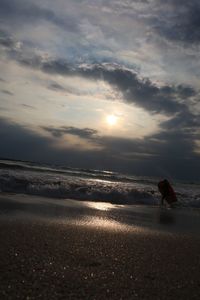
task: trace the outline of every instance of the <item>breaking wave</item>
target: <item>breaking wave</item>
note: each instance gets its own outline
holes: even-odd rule
[[[78,200],[109,202],[119,204],[156,204],[157,200],[155,199],[153,190],[146,191],[133,188],[127,185],[122,187],[120,183],[117,184],[110,182],[91,180],[87,181],[79,179],[80,180],[73,180],[72,178],[67,180],[55,180],[55,178],[47,178],[49,179],[34,177],[30,178],[26,178],[22,176],[10,176],[1,174],[0,179],[0,188],[2,192],[10,192],[27,194],[45,196],[55,198],[70,198]]]
[[[7,161],[0,161],[0,191],[4,192],[19,193],[65,199],[69,198],[77,200],[108,202],[116,204],[133,204],[158,205],[160,198],[157,188],[157,180],[150,178],[132,176],[106,171],[67,168],[65,167],[57,168],[53,166],[41,165],[37,165],[33,163]],[[191,183],[183,184],[177,183],[174,185],[181,206],[200,208],[200,188],[199,184]]]

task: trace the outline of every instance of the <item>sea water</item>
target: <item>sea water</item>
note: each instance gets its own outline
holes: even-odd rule
[[[56,166],[29,162],[6,160],[0,160],[0,191],[33,195],[38,195],[53,198],[72,199],[99,202],[109,202],[115,204],[126,204],[133,205],[137,204],[151,206],[160,204],[160,194],[156,185],[162,178],[136,176],[103,170],[80,169],[63,166]],[[200,183],[196,182],[182,182],[172,179],[170,181],[176,192],[179,202],[183,207],[200,208]]]

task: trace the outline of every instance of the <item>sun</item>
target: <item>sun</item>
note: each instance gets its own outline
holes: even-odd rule
[[[106,118],[107,123],[112,126],[116,124],[117,123],[117,119],[119,119],[114,115],[108,115]]]

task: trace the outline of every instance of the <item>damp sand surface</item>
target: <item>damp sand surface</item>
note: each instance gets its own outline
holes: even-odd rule
[[[155,208],[114,206],[102,203],[98,208],[89,202],[83,204],[73,200],[57,202],[51,200],[23,195],[0,195],[0,299],[178,299],[200,299],[200,239],[198,233],[198,211],[185,212],[177,210],[171,211]],[[183,225],[184,216],[186,221],[185,227]]]

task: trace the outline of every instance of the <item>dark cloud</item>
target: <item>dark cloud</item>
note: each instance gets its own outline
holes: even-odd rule
[[[60,137],[66,134],[69,134],[78,136],[81,138],[93,138],[96,134],[97,136],[98,131],[97,131],[93,129],[88,128],[84,128],[82,129],[70,126],[69,127],[65,126],[63,126],[59,128],[48,127],[44,126],[45,127],[41,127],[48,132],[49,132],[55,137]]]
[[[6,119],[0,118],[0,139],[1,143],[0,156],[3,157],[7,157],[28,160],[28,159],[33,160],[37,160],[41,159],[41,150],[45,152],[48,157],[48,150],[50,146],[50,140],[46,139],[23,127]]]
[[[71,31],[77,31],[78,27],[77,24],[73,18],[65,12],[65,16],[61,17],[56,15],[53,10],[48,8],[44,8],[37,6],[37,5],[24,0],[0,0],[0,15],[1,19],[5,22],[13,23],[19,25],[19,26],[24,23],[28,24],[32,24],[39,21],[45,20],[50,22],[58,26]]]
[[[185,105],[180,103],[181,100],[196,96],[197,92],[192,87],[180,85],[178,87],[172,86],[167,86],[159,87],[154,84],[148,79],[140,79],[137,74],[120,66],[111,68],[106,64],[92,64],[87,67],[79,65],[74,65],[70,64],[65,60],[55,60],[43,61],[39,56],[34,56],[28,59],[20,55],[19,57],[15,57],[18,61],[20,63],[32,68],[38,68],[47,73],[52,74],[60,74],[64,76],[79,76],[93,80],[105,80],[115,89],[122,93],[123,100],[130,104],[133,103],[153,113],[173,114],[185,108]],[[58,90],[63,88],[56,84],[50,87]]]
[[[0,82],[7,82],[2,78],[0,78]]]
[[[169,161],[173,161],[181,159],[182,161],[186,158],[193,158],[194,156],[195,143],[194,142],[194,137],[187,133],[181,132],[175,130],[173,131],[162,131],[158,133],[148,137],[140,139],[133,139],[114,137],[99,137],[99,141],[102,145],[106,146],[107,151],[109,150],[110,153],[115,153],[115,155],[127,157],[136,160],[146,157],[146,159],[153,159],[155,162],[164,159]]]
[[[154,84],[148,79],[141,79],[134,73],[128,70],[122,68],[111,70],[105,68],[101,66],[96,66],[90,70],[82,71],[84,75],[85,73],[92,77],[96,76],[105,80],[113,86],[121,91],[125,100],[129,103],[135,103],[136,105],[154,113],[172,114],[182,109],[183,105],[176,101],[181,96],[179,91],[176,87],[170,86],[159,87]]]
[[[187,109],[180,111],[177,115],[169,120],[162,122],[160,126],[164,129],[167,130],[175,130],[186,131],[186,130],[192,134],[193,133],[198,129],[200,129],[200,120],[199,115],[194,115]]]
[[[200,41],[200,17],[199,19],[200,11],[200,2],[197,0],[166,0],[168,1],[160,0],[156,0],[155,4],[157,7],[157,15],[152,18],[152,24],[154,29],[162,36],[170,40],[177,42],[182,42],[189,45],[199,43]]]
[[[170,176],[174,178],[187,179],[196,179],[200,178],[199,170],[200,166],[199,156],[194,153],[194,145],[193,138],[186,133],[177,131],[161,132],[144,139],[130,139],[100,136],[94,129],[82,129],[73,127],[57,128],[57,132],[60,132],[60,138],[65,134],[69,133],[77,135],[87,140],[89,138],[104,146],[101,150],[90,150],[85,151],[81,148],[65,149],[60,149],[55,146],[56,142],[53,137],[56,136],[56,127],[54,132],[50,126],[45,129],[53,134],[51,138],[44,137],[32,130],[21,126],[4,119],[0,119],[0,138],[1,142],[0,157],[37,161],[47,163],[54,163],[65,165],[69,165],[73,167],[107,169],[141,175],[145,175]]]
[[[66,89],[62,86],[59,84],[55,82],[53,83],[52,83],[47,87],[50,89],[56,91],[66,91]]]
[[[0,139],[1,143],[0,152],[0,158],[7,158],[33,161],[40,162],[57,164],[66,165],[74,167],[85,168],[104,169],[111,168],[115,165],[115,161],[110,162],[110,157],[108,157],[106,153],[97,151],[91,151],[89,150],[85,151],[80,148],[66,149],[60,149],[55,146],[55,141],[51,138],[44,137],[32,130],[19,125],[10,121],[0,118]]]
[[[22,103],[21,105],[26,108],[29,109],[36,109],[34,106]]]
[[[183,101],[197,96],[198,92],[193,87],[184,85],[179,85],[175,86],[171,85],[167,85],[159,87],[148,79],[144,78],[139,78],[137,74],[119,65],[106,63],[102,64],[70,64],[67,60],[61,59],[51,60],[53,59],[45,59],[33,53],[27,55],[23,49],[17,50],[13,49],[14,40],[10,45],[7,51],[8,55],[19,63],[27,67],[39,69],[50,74],[59,74],[65,76],[79,76],[93,80],[103,80],[108,82],[113,88],[121,93],[123,100],[130,104],[133,103],[153,113],[161,113],[171,115],[182,110],[187,109]],[[49,89],[64,91],[69,91],[57,83],[54,82],[49,85]],[[4,39],[11,39],[5,35]]]
[[[113,137],[103,137],[102,141],[106,147],[106,151],[111,158],[116,158],[120,161],[129,162],[129,168],[126,163],[125,166],[120,165],[120,170],[137,174],[145,175],[168,176],[181,179],[199,179],[200,177],[199,171],[200,165],[200,155],[198,155],[194,152],[195,148],[195,144],[194,137],[189,134],[175,130],[173,131],[163,131],[159,133],[143,139],[125,139]]]
[[[56,61],[50,61],[40,64],[40,68],[44,71],[50,73],[56,73],[68,76],[78,75],[83,77],[87,77],[93,80],[104,80],[121,92],[125,101],[131,104],[132,103],[136,104],[136,105],[154,113],[173,114],[185,108],[184,104],[180,103],[181,100],[196,96],[197,92],[191,87],[182,85],[177,86],[167,86],[159,87],[154,84],[148,79],[140,79],[137,74],[120,66],[116,66],[113,68],[106,64],[95,64],[87,67],[77,66],[73,66],[67,63],[67,61],[58,60]]]
[[[2,30],[0,30],[0,45],[1,45],[8,48],[8,49],[12,49],[14,48],[16,43],[12,37],[10,36],[9,35],[9,34]]]
[[[193,87],[184,85],[178,85],[177,87],[173,87],[178,96],[182,99],[185,99],[196,96],[197,94],[197,93]]]
[[[3,93],[7,95],[13,96],[14,94],[11,92],[7,90],[1,90],[1,93]]]
[[[148,33],[148,38],[150,42],[150,32],[156,33],[161,37],[176,43],[180,43],[188,47],[199,44],[200,40],[200,4],[199,0],[153,0],[145,2],[145,5],[141,5],[139,9],[137,5],[134,6],[135,1],[129,1],[125,2],[123,1],[119,2],[121,9],[121,13],[127,16],[136,20],[146,28],[146,33]]]
[[[102,147],[102,151],[98,153],[98,160],[102,159],[104,155],[110,158],[110,165],[113,161],[112,170],[122,171],[136,173],[138,174],[138,167],[142,174],[153,174],[159,176],[165,175],[180,178],[194,176],[200,177],[200,173],[198,176],[198,169],[200,166],[200,157],[195,152],[196,147],[195,140],[199,139],[199,134],[194,132],[192,134],[183,126],[193,126],[193,123],[182,124],[169,129],[160,131],[160,132],[148,137],[141,139],[132,139],[119,137],[103,136],[98,132],[91,129],[89,129],[89,133],[84,134],[84,129],[72,127],[67,127],[74,129],[65,131],[60,128],[46,128],[44,129],[52,133],[52,135],[60,138],[69,131],[73,134],[80,136],[80,137],[88,139]],[[168,126],[163,123],[163,128]],[[117,167],[113,164],[117,161]],[[189,167],[190,173],[186,172]],[[179,121],[179,117],[177,117],[177,124]],[[193,174],[192,172],[191,164],[193,167]],[[182,125],[182,131],[180,129]]]
[[[68,94],[71,94],[79,96],[88,95],[89,93],[90,92],[84,91],[79,91],[77,87],[77,89],[72,87],[66,86],[68,87],[63,87],[63,86],[55,82],[51,82],[53,83],[49,84],[47,88],[54,91],[59,92],[64,92]]]
[[[42,62],[40,59],[40,57],[37,57],[39,65],[40,68],[47,73],[55,74],[68,75],[72,75],[76,72],[76,68],[74,68],[72,64],[71,64],[67,61],[63,59],[51,60],[46,61]],[[27,66],[29,63],[29,61],[27,61]],[[26,64],[26,61],[25,62]],[[31,64],[32,66],[32,63]]]

